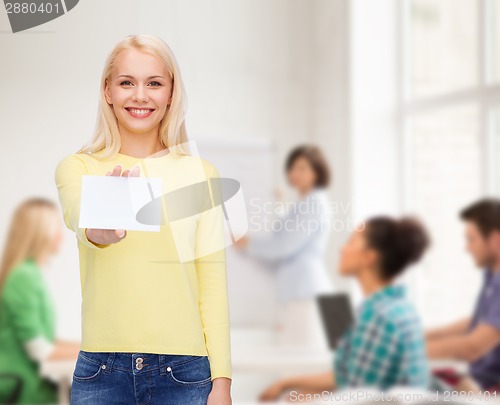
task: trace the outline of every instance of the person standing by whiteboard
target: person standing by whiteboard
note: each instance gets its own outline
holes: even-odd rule
[[[331,216],[326,190],[330,181],[330,169],[320,149],[312,145],[302,145],[293,149],[288,156],[285,167],[288,181],[298,194],[300,199],[290,204],[286,215],[274,220],[266,237],[244,237],[235,242],[235,247],[244,253],[266,263],[270,268],[276,272],[279,304],[276,316],[276,344],[311,346],[317,348],[327,348],[327,343],[315,297],[320,294],[331,293],[333,289],[325,267],[324,259],[330,234]]]

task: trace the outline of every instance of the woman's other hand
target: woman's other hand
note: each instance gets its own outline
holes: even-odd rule
[[[105,229],[91,229],[87,228],[85,232],[87,239],[93,243],[99,245],[107,245],[117,243],[124,239],[127,233],[126,230],[122,229],[111,230]],[[132,170],[128,169],[122,172],[121,166],[117,165],[112,171],[107,173],[107,176],[130,177],[139,177],[140,173],[140,169],[138,166],[134,166]]]
[[[277,201],[281,202],[284,201],[284,193],[282,188],[280,187],[275,187],[273,190],[274,197]]]
[[[242,249],[246,247],[248,245],[249,239],[247,236],[244,236],[234,242],[234,247],[238,249]]]
[[[264,401],[268,402],[270,401],[274,402],[279,400],[285,389],[285,387],[282,381],[276,381],[276,382],[267,387],[260,395],[259,397],[259,401]]]
[[[212,385],[212,389],[208,397],[207,401],[207,405],[232,405],[232,401],[230,393],[231,379],[223,377],[221,378],[214,378]]]

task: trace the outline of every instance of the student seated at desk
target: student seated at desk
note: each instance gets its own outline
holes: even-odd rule
[[[0,403],[13,403],[12,394],[15,388],[14,381],[22,383],[16,403],[31,404],[53,404],[57,402],[56,386],[39,376],[39,362],[48,359],[77,359],[79,343],[55,341],[56,322],[53,302],[43,278],[41,267],[50,257],[58,252],[61,244],[63,227],[59,212],[56,205],[50,201],[40,198],[31,198],[20,205],[15,212],[7,238],[0,268]]]
[[[478,390],[500,391],[500,199],[482,199],[464,209],[460,215],[465,222],[465,231],[467,243],[467,249],[478,267],[483,269],[484,281],[473,316],[462,320],[445,327],[430,331],[427,335],[427,349],[430,358],[448,358],[465,361],[470,364],[470,376],[462,375],[451,370],[446,370],[436,373],[457,390]]]
[[[334,365],[334,372],[328,372],[317,375],[286,378],[275,383],[265,390],[260,396],[260,400],[278,400],[284,392],[293,390],[306,394],[311,394],[338,389],[369,387],[384,390],[397,386],[406,386],[424,389],[428,388],[430,375],[425,350],[424,334],[416,311],[410,302],[405,298],[404,287],[393,284],[394,280],[411,264],[418,261],[428,245],[429,241],[426,231],[420,223],[411,218],[395,219],[387,217],[375,217],[366,222],[364,229],[354,232],[342,250],[340,269],[341,275],[354,277],[363,290],[365,298],[358,311],[356,321],[344,334],[336,350]]]

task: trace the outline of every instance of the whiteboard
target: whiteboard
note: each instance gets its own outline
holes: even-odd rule
[[[265,201],[269,201],[273,198],[275,149],[272,142],[266,139],[252,138],[217,139],[203,138],[194,140],[201,157],[213,164],[218,170],[221,177],[232,178],[240,182],[247,208],[247,214],[250,223],[250,216],[255,210],[255,206]],[[271,270],[253,259],[246,257],[230,246],[227,250],[227,266],[230,307],[231,325],[244,327],[263,326],[271,326],[273,322],[274,311],[276,307],[275,277]]]

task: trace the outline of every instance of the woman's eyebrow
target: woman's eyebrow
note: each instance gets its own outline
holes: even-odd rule
[[[150,80],[148,79],[159,78],[163,78],[164,80],[164,77],[160,75],[153,75],[155,76],[151,76],[146,79]],[[132,78],[133,79],[134,77],[130,75],[120,75],[118,76],[117,77],[117,78],[124,77],[128,78]]]

